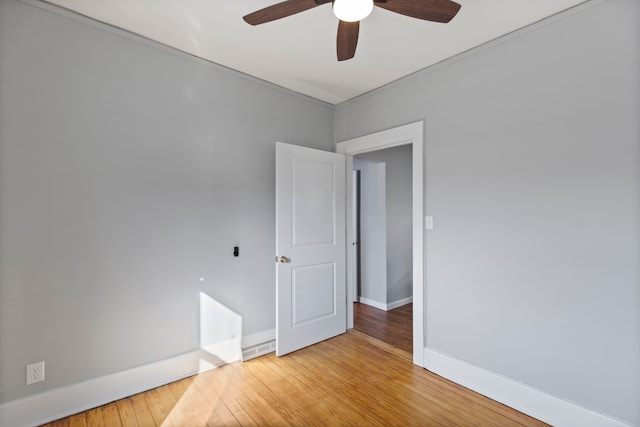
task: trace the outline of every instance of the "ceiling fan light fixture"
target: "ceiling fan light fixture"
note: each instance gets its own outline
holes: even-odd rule
[[[371,12],[373,10],[374,4],[373,0],[335,0],[333,3],[333,11],[335,16],[339,19],[346,22],[354,22],[362,20],[368,16]]]

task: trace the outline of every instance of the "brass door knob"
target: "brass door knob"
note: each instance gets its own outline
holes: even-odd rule
[[[279,256],[281,257],[277,257],[277,262],[284,263],[288,263],[290,260],[285,256]]]

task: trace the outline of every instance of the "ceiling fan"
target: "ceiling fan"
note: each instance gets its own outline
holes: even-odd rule
[[[424,20],[445,23],[449,22],[457,13],[462,5],[450,0],[287,0],[257,11],[243,17],[246,22],[252,25],[262,24],[293,15],[327,3],[333,3],[333,12],[339,20],[337,36],[337,53],[338,61],[351,59],[355,54],[359,33],[359,22],[370,14],[374,5],[407,16]]]

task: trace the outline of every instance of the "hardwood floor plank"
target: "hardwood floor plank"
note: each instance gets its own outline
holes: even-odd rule
[[[442,421],[446,424],[460,424],[464,422],[464,418],[461,418],[459,410],[451,411],[450,406],[446,401],[443,403],[433,393],[414,396],[411,386],[417,379],[412,375],[416,374],[407,368],[412,366],[408,359],[393,368],[379,373],[374,380],[384,385],[388,388],[392,386],[400,386],[400,389],[395,389],[395,394],[402,397],[405,403],[417,399],[421,402],[414,407],[417,409],[428,407],[433,409],[437,409],[446,416]],[[333,353],[325,352],[324,357],[335,362],[342,360],[347,350],[338,345],[334,345]],[[376,363],[380,361],[377,357],[387,358],[386,354],[382,353],[374,357],[370,357],[367,363]],[[344,363],[354,372],[358,372],[358,366],[351,363],[348,360]],[[408,385],[405,379],[408,375],[411,379]],[[421,374],[422,370],[417,373]]]
[[[318,352],[315,362],[326,359],[333,361],[332,366],[336,366],[335,371],[328,373],[335,381],[344,383],[346,387],[366,375],[370,384],[376,386],[383,387],[383,393],[376,388],[359,388],[357,395],[350,397],[356,402],[366,407],[379,418],[388,422],[399,420],[403,423],[415,425],[428,414],[433,424],[442,425],[452,425],[457,421],[459,425],[461,420],[457,420],[455,415],[447,417],[442,414],[432,410],[421,416],[420,412],[426,409],[417,406],[409,407],[407,398],[411,397],[404,393],[383,371],[372,375],[370,368],[363,368],[364,364],[359,362],[351,363],[336,352],[332,354],[328,351]],[[375,359],[367,358],[366,364],[375,365],[379,362]],[[381,376],[385,376],[386,381],[381,381]],[[318,366],[314,362],[311,366]],[[316,367],[313,367],[314,371],[318,371]],[[322,372],[313,372],[317,375]]]
[[[290,399],[295,399],[296,403],[308,414],[312,420],[312,425],[328,425],[335,424],[335,420],[339,419],[340,409],[344,404],[344,398],[336,402],[333,400],[327,401],[326,394],[315,385],[321,384],[322,380],[317,378],[315,380],[311,380],[298,369],[297,365],[293,365],[284,358],[277,358],[273,353],[258,359],[266,366],[279,376],[281,381],[286,382],[291,389],[289,396]],[[358,412],[354,411],[354,417]]]
[[[242,398],[239,393],[236,385],[229,376],[229,371],[232,367],[225,366],[227,378],[229,382],[224,393],[221,394],[220,399],[220,403],[217,408],[221,413],[225,413],[225,408],[237,420],[236,422],[243,426],[256,426],[257,424],[254,420],[244,408],[242,404]],[[233,422],[230,418],[226,422]]]
[[[278,359],[279,364],[287,364],[288,368],[295,370],[297,378],[303,381],[306,389],[316,391],[319,395],[320,408],[327,413],[334,423],[336,419],[342,420],[346,423],[351,424],[382,425],[387,423],[379,417],[374,406],[365,400],[359,399],[358,390],[354,387],[345,387],[343,383],[330,381],[329,375],[333,367],[329,368],[324,367],[324,372],[318,377],[311,365],[317,363],[309,353],[296,352]],[[325,405],[329,396],[343,396],[339,401],[333,400],[331,405]]]
[[[189,395],[190,394],[189,390],[193,381],[192,377],[166,385],[176,400],[176,404],[172,410],[173,420],[174,424],[182,426],[205,426],[207,423],[207,419],[202,416],[192,401]]]
[[[245,426],[256,426],[258,425],[249,414],[245,410],[237,399],[237,394],[235,389],[229,388],[229,393],[222,396],[222,401],[226,407],[229,411],[236,418],[240,425]]]
[[[220,425],[225,426],[233,426],[242,425],[240,422],[222,401],[215,407],[215,414],[217,418],[221,421]]]
[[[119,414],[122,426],[127,427],[138,427],[138,423],[136,418],[134,409],[130,399],[122,399],[116,402],[115,402]]]
[[[69,427],[70,423],[69,419],[67,418],[64,419],[55,421],[49,424],[53,427]]]
[[[412,352],[412,346],[413,336],[412,329],[413,315],[412,304],[407,304],[392,310],[386,311],[361,303],[354,303],[354,329],[358,330],[410,353]]]
[[[290,386],[285,381],[281,381],[273,374],[269,368],[265,367],[257,360],[253,360],[243,364],[244,371],[250,375],[249,381],[253,389],[286,420],[288,420],[286,425],[312,425],[312,419],[307,416],[308,412],[303,409],[300,404],[296,404],[295,394],[292,394]]]
[[[72,427],[87,427],[86,413],[79,413],[81,414],[76,414],[69,417],[69,426]]]
[[[111,425],[138,426],[299,426],[367,425],[372,426],[407,425],[420,426],[541,426],[545,424],[412,364],[410,353],[358,331],[350,330],[345,334],[279,358],[271,354],[242,363],[237,362],[103,406],[49,424],[67,426],[77,422],[89,426]]]
[[[253,377],[239,364],[232,364],[234,375],[229,378],[237,384],[242,395],[242,404],[245,409],[259,425],[274,425],[285,426],[290,424],[280,415],[279,412],[275,410],[273,405],[266,400],[254,387]]]
[[[446,379],[414,365],[403,363],[399,360],[389,359],[390,371],[398,371],[407,376],[412,372],[418,374],[413,379],[428,389],[434,389],[451,401],[448,405],[455,404],[457,412],[469,411],[473,412],[472,418],[479,422],[484,416],[477,411],[484,407],[490,409],[485,415],[489,416],[490,424],[495,424],[500,415],[505,415],[511,418],[516,417],[526,425],[546,425],[537,420],[454,383]],[[351,346],[353,351],[362,351],[361,341],[371,341],[369,337],[357,331],[348,331],[355,339],[344,340],[344,346]],[[341,348],[340,340],[344,339],[344,335],[340,339],[332,340],[331,345]]]
[[[237,387],[229,378],[232,373],[233,367],[226,365],[211,371],[216,373],[218,378],[224,381],[222,389],[219,384],[213,384],[213,394],[218,400],[215,411],[218,416],[225,425],[257,425],[253,419],[241,405],[242,398],[239,394]]]
[[[92,426],[99,427],[106,426],[105,419],[103,413],[104,408],[105,407],[101,406],[90,410],[86,413],[86,418],[88,426]]]
[[[207,420],[207,425],[218,426],[231,426],[238,425],[239,422],[222,401],[221,397],[226,391],[229,385],[229,381],[224,369],[226,367],[221,367],[196,376],[193,384],[196,390],[200,390],[200,394],[204,397],[207,402],[206,409],[200,411],[209,412]]]
[[[269,365],[267,356],[252,360],[248,366],[248,370],[256,376],[264,386],[260,390],[274,402],[274,407],[278,408],[285,417],[294,425],[315,425],[323,419],[323,415],[314,403],[316,396],[312,393],[307,393],[304,387],[298,384],[296,380],[292,378],[295,374],[287,376],[278,372]]]
[[[105,424],[111,427],[121,427],[122,424],[116,401],[104,406],[103,415],[105,422]]]
[[[197,384],[198,380],[197,376],[190,378],[188,382],[184,380],[177,382],[173,388],[174,394],[180,393],[182,397],[185,401],[184,405],[188,408],[189,413],[190,425],[204,426],[211,425],[222,425],[221,421],[214,412],[214,407],[211,403],[201,391]]]
[[[153,389],[146,392],[144,394],[146,401],[156,425],[171,426],[175,426],[172,421],[171,416],[171,412],[175,403],[175,399],[167,388],[165,386]]]
[[[131,403],[131,399],[122,399],[115,402],[118,408],[118,412],[120,415],[120,420],[122,423],[123,427],[138,427],[138,421],[136,418],[136,414]]]
[[[148,405],[144,394],[143,393],[137,394],[126,399],[130,402],[132,408],[135,415],[137,424],[141,427],[157,426],[158,424],[154,421],[153,416]]]

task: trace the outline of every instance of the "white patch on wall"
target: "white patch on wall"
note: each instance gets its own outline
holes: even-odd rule
[[[200,348],[226,364],[236,361],[241,360],[242,356],[241,344],[242,334],[242,317],[204,293],[200,292]]]

